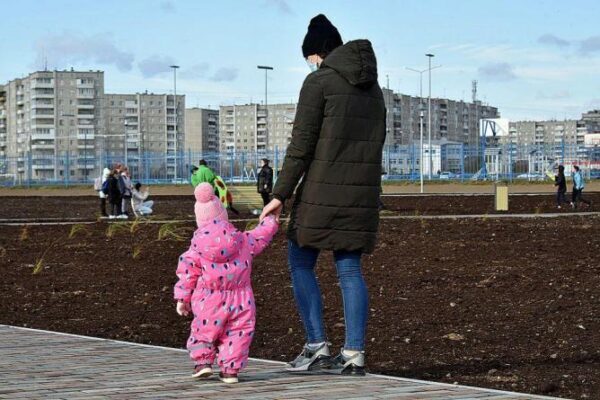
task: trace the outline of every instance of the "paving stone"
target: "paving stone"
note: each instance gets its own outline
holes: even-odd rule
[[[252,359],[248,367],[240,376],[240,384],[226,387],[215,377],[202,381],[191,378],[190,362],[186,350],[144,346],[103,339],[83,337],[0,325],[0,399],[26,399],[43,398],[55,400],[63,399],[166,399],[187,398],[233,400],[313,400],[342,398],[356,400],[398,399],[445,400],[467,399],[482,400],[500,400],[551,399],[547,397],[516,394],[483,389],[448,385],[382,376],[348,377],[325,373],[290,374],[283,370],[283,364]],[[43,343],[43,346],[30,346],[29,343]]]

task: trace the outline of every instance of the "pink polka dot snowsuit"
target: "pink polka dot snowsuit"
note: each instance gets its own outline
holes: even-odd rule
[[[191,324],[191,333],[186,346],[196,365],[213,364],[218,351],[218,363],[223,373],[237,373],[246,366],[254,331],[256,314],[251,281],[252,260],[264,250],[272,240],[278,229],[278,225],[273,217],[268,217],[256,228],[247,232],[240,232],[227,221],[211,221],[196,230],[189,249],[180,256],[177,271],[178,281],[175,286],[175,299],[191,303],[194,318]]]

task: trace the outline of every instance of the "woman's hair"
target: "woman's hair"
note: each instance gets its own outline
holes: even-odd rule
[[[135,187],[135,190],[139,191],[142,185],[140,182],[137,182],[134,187]]]
[[[581,170],[580,169],[579,166],[576,165],[572,167],[577,171]]]

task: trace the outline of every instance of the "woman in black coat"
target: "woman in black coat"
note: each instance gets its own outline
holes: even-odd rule
[[[305,80],[300,93],[291,139],[282,169],[273,191],[274,199],[264,209],[260,219],[271,213],[279,217],[283,203],[295,193],[288,230],[288,257],[296,303],[304,324],[307,340],[303,351],[289,366],[289,371],[302,371],[333,366],[345,374],[364,374],[364,341],[368,310],[367,290],[361,271],[361,254],[373,252],[379,223],[379,197],[380,193],[382,150],[385,139],[385,102],[378,82],[376,58],[369,40],[356,40],[343,44],[338,31],[325,16],[319,15],[311,20],[302,48],[303,54],[313,71]],[[332,250],[343,295],[346,327],[346,341],[338,357],[331,358],[323,324],[321,296],[314,269],[320,250]]]

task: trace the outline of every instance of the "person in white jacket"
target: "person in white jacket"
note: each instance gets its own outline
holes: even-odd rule
[[[108,217],[108,216],[106,209],[106,203],[107,195],[103,192],[102,187],[103,187],[111,172],[109,168],[104,168],[101,178],[100,187],[98,191],[100,200],[100,207],[101,217]]]
[[[132,200],[134,212],[143,215],[148,215],[152,214],[152,209],[154,202],[151,200],[146,201],[149,195],[149,190],[141,191],[143,185],[139,182],[137,182],[134,187],[132,194]]]

